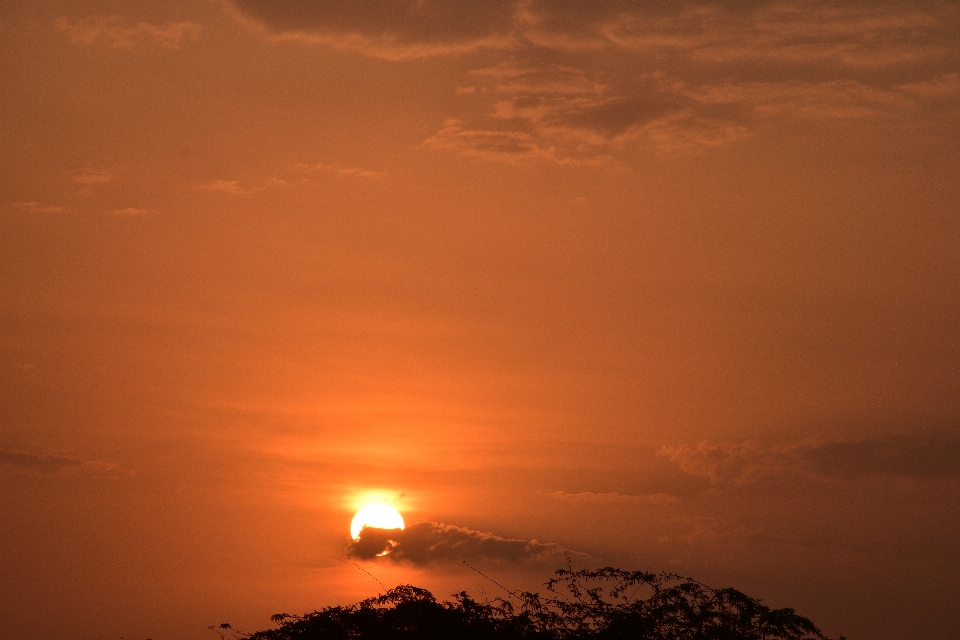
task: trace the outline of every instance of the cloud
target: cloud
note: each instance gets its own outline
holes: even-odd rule
[[[128,207],[111,211],[110,214],[116,216],[144,216],[155,212],[155,210],[142,208]]]
[[[927,440],[901,437],[883,440],[841,441],[825,442],[799,453],[802,463],[818,473],[832,477],[855,478],[870,475],[888,475],[923,478],[960,476],[960,440]]]
[[[465,155],[516,162],[532,158],[547,159],[563,164],[602,164],[634,145],[646,145],[673,152],[688,152],[729,143],[746,137],[748,133],[743,123],[744,114],[739,105],[730,105],[715,97],[711,103],[691,92],[683,82],[661,73],[641,74],[616,87],[600,82],[581,69],[568,65],[530,64],[513,60],[491,67],[472,70],[469,75],[475,83],[467,92],[462,85],[457,91],[490,103],[486,116],[474,126],[467,126],[458,119],[448,119],[443,128],[424,142],[423,147],[438,150],[452,150]]]
[[[572,493],[561,491],[557,491],[546,494],[552,498],[574,504],[641,504],[656,505],[675,504],[680,502],[680,498],[667,493],[645,494],[625,494],[617,492],[584,492]]]
[[[218,179],[201,185],[197,188],[204,191],[224,193],[243,196],[250,195],[260,192],[263,188],[255,188],[245,189],[240,186],[238,180],[222,180]]]
[[[408,562],[420,566],[476,560],[507,564],[537,564],[562,566],[567,556],[589,559],[588,555],[566,549],[558,544],[504,538],[492,534],[434,522],[419,522],[401,530],[390,530],[367,528],[361,531],[360,538],[351,545],[350,554],[356,558],[369,559],[382,556],[394,562]]]
[[[66,213],[71,210],[67,207],[55,205],[44,204],[37,201],[19,201],[10,204],[14,208],[33,213],[52,214]]]
[[[687,153],[730,144],[751,136],[751,131],[763,121],[883,120],[894,126],[907,114],[918,115],[925,106],[952,102],[960,92],[960,75],[951,72],[916,82],[880,86],[852,79],[818,81],[789,79],[756,81],[728,80],[723,82],[691,81],[664,71],[620,77],[606,75],[604,83],[574,65],[535,64],[514,59],[491,67],[476,69],[467,74],[471,84],[455,88],[460,95],[469,96],[486,107],[486,113],[470,123],[453,117],[422,145],[427,149],[455,151],[465,155],[515,162],[536,157],[568,164],[597,164],[647,146],[672,153]]]
[[[828,63],[844,66],[872,69],[933,60],[955,49],[955,29],[950,28],[952,10],[946,7],[919,8],[909,3],[866,3],[756,2],[751,10],[735,9],[729,5],[695,6],[690,3],[682,4],[674,12],[628,11],[595,25],[596,31],[608,42],[625,49],[663,54],[668,52],[696,61],[714,63],[758,62],[797,65],[822,65]]]
[[[36,473],[46,475],[58,475],[68,473],[89,473],[97,475],[113,473],[121,470],[117,464],[87,460],[72,457],[44,454],[38,454],[15,450],[5,449],[0,449],[0,470],[9,470]]]
[[[555,150],[541,143],[529,133],[514,131],[474,129],[464,129],[459,120],[451,119],[444,123],[444,127],[421,144],[425,148],[436,150],[450,150],[469,156],[513,162],[533,157],[556,160]]]
[[[852,80],[822,82],[791,81],[709,84],[683,91],[686,95],[701,105],[740,105],[748,108],[760,117],[783,115],[806,118],[849,119],[874,118],[912,107],[917,103],[903,92],[875,87]]]
[[[747,484],[769,476],[782,470],[786,465],[788,458],[784,450],[773,447],[766,447],[755,441],[713,443],[705,441],[695,445],[663,446],[657,453],[675,464],[686,473],[708,479],[713,484]]]
[[[493,80],[493,92],[505,96],[493,105],[491,117],[501,120],[524,122],[535,128],[540,135],[576,138],[580,141],[595,144],[601,144],[629,135],[631,131],[681,109],[675,97],[658,90],[652,86],[641,87],[631,95],[618,95],[602,84],[593,80],[583,71],[574,67],[553,65],[520,65],[513,61],[494,68],[474,70],[472,74],[481,79]]]
[[[105,184],[111,182],[113,178],[112,172],[108,171],[97,171],[90,169],[85,169],[85,170],[73,176],[72,181],[78,184],[85,185]]]
[[[532,46],[578,52],[621,50],[644,54],[671,55],[705,63],[755,61],[794,64],[834,64],[872,68],[931,60],[955,50],[957,9],[948,3],[922,5],[906,2],[846,2],[816,3],[803,0],[788,2],[769,0],[658,3],[642,0],[596,0],[588,3],[569,0],[388,0],[378,3],[345,3],[323,0],[306,3],[280,0],[222,0],[228,12],[272,38],[317,42],[387,58],[452,54],[483,47],[522,51]]]
[[[901,84],[896,87],[901,92],[919,99],[930,100],[938,100],[942,99],[955,100],[960,94],[960,73],[955,72],[941,75],[921,81]]]
[[[200,33],[201,25],[190,22],[169,22],[162,24],[139,22],[134,25],[125,25],[123,17],[112,15],[110,16],[92,16],[76,19],[61,17],[54,22],[54,26],[67,34],[72,43],[87,46],[98,44],[117,49],[131,49],[143,43],[156,45],[170,49],[179,49],[184,41],[194,41]]]
[[[662,447],[658,453],[675,464],[686,473],[708,479],[713,485],[747,485],[784,473],[798,473],[836,479],[853,479],[868,476],[893,476],[919,478],[960,477],[960,439],[925,439],[902,436],[881,439],[839,440],[783,445],[766,445],[753,441],[710,443],[705,441],[697,444]]]
[[[356,177],[375,180],[380,180],[389,177],[389,173],[354,167],[341,167],[336,164],[320,162],[313,165],[303,164],[298,165],[295,167],[301,170],[335,173],[340,176],[349,177]]]
[[[741,141],[769,121],[810,120],[887,119],[887,123],[930,115],[916,110],[917,105],[950,109],[955,101],[955,70],[960,51],[960,8],[951,3],[917,3],[895,0],[868,3],[843,0],[825,3],[802,0],[730,0],[665,3],[646,0],[494,0],[490,2],[439,0],[389,0],[383,3],[285,2],[281,0],[221,0],[228,11],[269,38],[314,42],[386,58],[457,54],[476,48],[488,47],[495,63],[469,72],[453,91],[470,106],[451,116],[422,143],[423,148],[512,163],[537,159],[566,164],[598,164],[649,150],[673,153],[695,153]]]
[[[449,0],[384,0],[380,2],[342,2],[335,0],[315,0],[311,2],[288,2],[284,0],[225,0],[224,5],[229,13],[271,38],[328,44],[338,48],[358,50],[370,55],[388,58],[403,58],[458,53],[475,49],[508,46],[517,10],[517,0],[488,0],[484,2],[453,2]]]

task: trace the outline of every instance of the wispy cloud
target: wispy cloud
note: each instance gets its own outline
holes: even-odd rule
[[[960,72],[944,74],[920,81],[900,84],[895,88],[905,94],[923,100],[936,100],[947,99],[954,100],[960,96]]]
[[[467,75],[472,84],[456,87],[461,96],[470,96],[487,109],[485,114],[468,122],[452,117],[422,145],[433,150],[451,150],[466,155],[513,162],[536,158],[571,164],[600,163],[626,154],[639,147],[652,147],[667,152],[686,153],[731,144],[751,136],[753,130],[765,122],[884,120],[892,127],[906,116],[913,118],[932,105],[952,103],[960,94],[960,73],[941,74],[915,82],[881,86],[853,79],[816,81],[791,79],[756,81],[728,80],[723,82],[693,81],[662,71],[641,74],[615,84],[594,79],[585,71],[569,65],[528,64],[514,60],[493,67],[477,69]]]
[[[330,46],[338,49],[359,51],[368,55],[391,59],[419,58],[440,55],[453,55],[483,48],[509,48],[514,40],[511,32],[517,8],[516,0],[493,0],[457,3],[439,2],[344,3],[333,0],[293,3],[277,0],[224,0],[223,5],[230,15],[268,39],[293,41]]]
[[[911,438],[902,436],[872,440],[842,440],[782,445],[766,445],[753,441],[711,443],[706,441],[693,445],[666,446],[660,449],[659,454],[674,463],[684,472],[707,479],[714,485],[742,485],[754,483],[784,473],[800,473],[839,479],[850,479],[868,476],[895,476],[923,478],[960,476],[960,440]]]
[[[460,120],[451,119],[444,123],[444,127],[422,143],[423,147],[435,150],[449,150],[470,156],[514,162],[533,157],[556,160],[555,149],[543,146],[533,135],[525,132],[476,129],[464,129]]]
[[[715,63],[754,61],[796,65],[832,64],[869,69],[927,61],[941,57],[951,49],[950,10],[943,7],[920,8],[904,3],[850,3],[772,2],[760,3],[754,11],[735,11],[682,4],[674,12],[650,11],[627,12],[595,25],[595,31],[610,43],[628,50],[661,54],[667,51],[694,60]]]
[[[376,180],[381,180],[389,177],[389,173],[356,167],[344,167],[334,163],[319,162],[314,164],[309,164],[301,163],[294,166],[294,169],[303,172],[319,172],[330,173],[345,177],[355,177]]]
[[[787,115],[801,118],[842,119],[874,118],[912,107],[916,102],[902,92],[875,87],[852,80],[817,82],[798,81],[707,84],[683,92],[701,105],[741,105],[761,116]]]
[[[36,201],[18,201],[10,204],[10,206],[17,209],[33,213],[50,214],[70,213],[70,208],[63,206],[46,204]]]
[[[830,441],[799,451],[800,462],[817,473],[833,477],[854,478],[870,475],[889,475],[921,478],[928,477],[960,477],[960,440],[930,440],[900,437],[878,440]]]
[[[630,146],[645,145],[674,152],[684,152],[721,145],[744,138],[748,134],[741,115],[728,108],[718,109],[697,100],[680,80],[667,78],[663,73],[642,74],[623,86],[616,87],[594,80],[586,71],[567,65],[526,64],[512,61],[493,67],[474,70],[469,74],[475,83],[470,94],[489,105],[486,115],[472,127],[455,118],[445,122],[443,128],[424,142],[423,147],[438,150],[452,150],[462,154],[514,162],[533,158],[546,159],[563,164],[600,164],[620,155]]]
[[[86,169],[74,175],[71,179],[74,183],[82,185],[93,185],[110,183],[113,179],[113,173],[109,171],[99,171],[91,169]]]
[[[70,473],[88,473],[98,475],[110,474],[122,471],[118,464],[89,460],[67,456],[48,454],[40,454],[8,449],[0,449],[0,470],[29,472],[47,475],[58,475]]]
[[[918,103],[951,102],[960,45],[960,8],[948,3],[918,5],[894,0],[880,3],[761,0],[750,3],[656,3],[603,0],[587,3],[517,0],[460,3],[401,1],[386,7],[359,4],[334,7],[332,0],[297,5],[275,0],[222,0],[228,11],[269,38],[314,42],[386,58],[453,54],[484,46],[508,60],[469,72],[454,90],[461,100],[476,101],[450,117],[422,142],[423,148],[512,163],[536,159],[569,164],[597,164],[650,150],[673,153],[693,153],[735,143],[774,121],[792,127],[797,119],[818,120],[876,119],[893,115],[919,118]]]
[[[55,27],[66,33],[72,43],[85,46],[100,45],[116,49],[131,49],[141,44],[151,44],[170,49],[179,49],[184,42],[191,42],[197,38],[202,26],[192,22],[170,22],[159,24],[140,22],[130,25],[120,16],[111,16],[91,16],[74,19],[62,17],[53,22]]]
[[[563,491],[556,491],[546,494],[554,499],[573,504],[643,504],[656,505],[675,504],[680,502],[680,497],[665,493],[645,494],[627,494],[616,492],[583,492],[571,493]]]
[[[615,50],[636,52],[646,57],[667,55],[711,63],[750,61],[811,65],[829,63],[861,68],[878,68],[933,60],[955,50],[957,8],[949,3],[920,6],[907,2],[868,3],[849,1],[818,3],[803,0],[785,1],[765,0],[748,4],[685,1],[661,4],[602,0],[586,3],[553,2],[548,0],[496,0],[484,2],[397,2],[390,5],[338,4],[330,0],[293,4],[279,0],[223,0],[227,12],[269,38],[317,43],[386,58],[399,58],[459,54],[479,47],[522,52],[531,46],[583,54]]]
[[[118,216],[122,217],[127,216],[143,216],[155,213],[156,210],[152,209],[129,207],[117,209],[110,212],[110,215]]]
[[[243,196],[251,195],[262,191],[263,187],[247,188],[242,188],[237,180],[226,180],[218,179],[207,183],[201,184],[198,189],[204,191],[223,193],[234,195]]]

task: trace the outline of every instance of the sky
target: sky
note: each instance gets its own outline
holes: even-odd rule
[[[539,0],[333,2],[264,0],[24,0],[0,6],[0,634],[19,639],[210,639],[208,626],[228,622],[247,632],[270,627],[269,615],[350,603],[400,583],[496,598],[499,586],[538,590],[557,568],[606,566],[678,573],[716,587],[734,586],[772,607],[793,607],[831,635],[864,640],[953,639],[960,633],[960,127],[960,6],[954,2]],[[350,543],[349,522],[358,508],[374,501],[398,508],[408,526],[394,553],[379,557]]]

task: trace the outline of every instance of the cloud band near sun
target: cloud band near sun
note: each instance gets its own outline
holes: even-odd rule
[[[420,566],[476,560],[506,564],[523,564],[562,565],[567,558],[588,559],[589,555],[567,549],[558,544],[505,538],[493,534],[435,522],[419,522],[402,529],[387,529],[365,528],[350,546],[349,552],[352,557],[363,559],[372,559],[379,556],[394,562],[407,562]]]

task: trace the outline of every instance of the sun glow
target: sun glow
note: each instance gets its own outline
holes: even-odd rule
[[[406,526],[402,517],[397,510],[383,503],[376,503],[365,506],[358,511],[352,520],[350,530],[353,540],[359,539],[360,531],[365,527],[385,529],[402,529]]]

